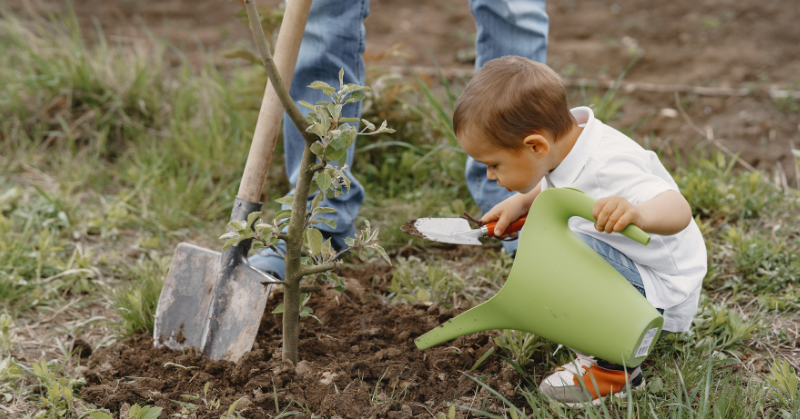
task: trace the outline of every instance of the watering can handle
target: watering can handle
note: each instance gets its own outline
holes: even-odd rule
[[[627,225],[620,233],[633,240],[645,245],[649,244],[651,237],[638,227],[632,224]],[[579,192],[591,200],[591,205],[587,206],[588,211],[578,211],[573,215],[582,217],[591,222],[595,222],[596,220],[592,215],[592,210],[595,200],[587,195],[581,190],[574,188],[565,187],[564,189],[575,191]]]

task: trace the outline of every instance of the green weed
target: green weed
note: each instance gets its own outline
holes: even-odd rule
[[[396,268],[393,274],[388,290],[391,294],[387,297],[394,302],[404,301],[410,303],[415,303],[419,301],[440,302],[446,308],[451,307],[451,296],[461,292],[465,285],[462,279],[442,266],[424,264],[419,258],[412,256],[406,259],[401,257],[397,257]]]
[[[524,368],[531,362],[534,352],[545,344],[541,338],[532,333],[510,330],[504,330],[501,334],[493,339],[495,344],[505,353],[506,357],[503,358],[508,362],[524,376]]]
[[[139,332],[149,334],[153,333],[156,309],[161,292],[168,265],[169,258],[163,258],[154,260],[139,260],[131,270],[133,282],[112,292],[111,296],[112,306],[121,320],[115,325],[120,337],[127,337]]]
[[[798,375],[794,368],[792,368],[786,360],[774,361],[770,368],[770,375],[765,377],[771,387],[770,394],[780,405],[785,412],[790,414],[796,412],[800,409],[800,387],[798,387]]]

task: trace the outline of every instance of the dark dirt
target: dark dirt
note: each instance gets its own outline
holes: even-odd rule
[[[323,324],[310,320],[304,322],[300,336],[300,361],[297,366],[280,360],[280,315],[265,314],[253,350],[236,363],[201,358],[195,350],[175,351],[153,348],[152,337],[139,335],[98,350],[91,356],[85,376],[88,384],[81,391],[82,399],[117,412],[124,404],[143,403],[163,407],[166,414],[178,413],[182,406],[170,400],[190,402],[199,406],[194,412],[201,418],[219,418],[236,399],[243,398],[238,410],[247,418],[268,418],[286,410],[307,411],[317,415],[348,418],[429,416],[447,410],[449,401],[478,407],[484,396],[475,383],[463,375],[492,345],[490,331],[458,339],[423,352],[414,347],[413,339],[456,315],[456,310],[441,310],[435,305],[426,304],[391,306],[384,304],[366,288],[374,275],[382,276],[387,269],[371,267],[363,270],[360,280],[349,278],[347,291],[343,294],[327,289],[312,298],[310,305]],[[510,395],[520,376],[496,357],[489,357],[475,372],[493,374],[487,383]],[[208,409],[202,400],[194,400],[181,395],[203,396],[209,401],[221,400],[219,409]],[[265,313],[270,313],[281,299],[273,295]],[[211,383],[208,396],[202,394],[205,383]]]
[[[415,219],[407,222],[401,226],[401,230],[406,233],[412,236],[425,239],[426,237],[416,228],[415,224],[417,220]]]
[[[92,353],[92,346],[88,343],[82,339],[78,338],[73,342],[71,350],[75,353],[75,355],[81,358],[88,358]]]

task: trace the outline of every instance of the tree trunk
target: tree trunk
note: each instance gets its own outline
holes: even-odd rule
[[[296,364],[298,360],[298,347],[299,325],[301,266],[300,262],[302,247],[304,240],[303,234],[305,225],[305,216],[307,212],[307,202],[312,179],[314,172],[310,169],[316,161],[316,157],[310,150],[309,142],[306,143],[295,191],[292,207],[292,214],[287,233],[288,237],[286,241],[286,272],[284,288],[283,339],[282,359],[291,361]]]

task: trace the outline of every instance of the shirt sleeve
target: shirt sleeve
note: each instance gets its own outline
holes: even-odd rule
[[[663,176],[671,177],[665,169],[659,163],[655,171],[646,158],[629,153],[618,153],[608,158],[596,172],[597,180],[603,196],[597,198],[615,195],[623,197],[634,204],[649,201],[661,193],[670,190],[680,191],[674,181],[668,181],[654,172],[658,171]]]

